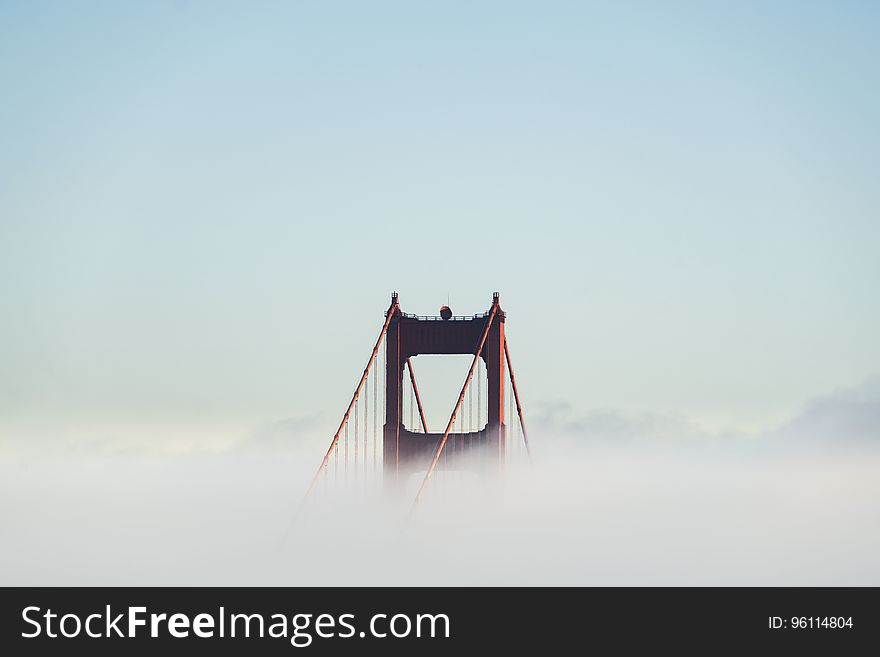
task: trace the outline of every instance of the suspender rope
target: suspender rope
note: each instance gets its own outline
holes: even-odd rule
[[[303,504],[307,500],[320,476],[324,471],[332,454],[336,450],[342,430],[346,427],[351,412],[368,375],[371,366],[376,358],[380,346],[386,334],[387,330],[392,318],[398,310],[398,306],[395,295],[392,305],[388,309],[385,322],[375,344],[369,360],[365,368],[356,390],[326,453],[303,499]]]

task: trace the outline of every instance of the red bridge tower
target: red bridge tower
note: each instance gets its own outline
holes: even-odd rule
[[[395,292],[387,313],[392,314],[385,341],[386,366],[384,442],[384,474],[386,481],[393,481],[429,467],[444,434],[411,432],[404,427],[402,385],[405,366],[410,358],[420,355],[475,355],[488,324],[492,322],[479,355],[486,365],[488,412],[486,426],[474,432],[450,433],[445,444],[446,458],[438,467],[457,467],[454,455],[462,455],[481,450],[491,460],[503,466],[506,436],[504,386],[505,368],[504,345],[505,314],[500,307],[498,292],[493,297],[494,318],[492,310],[478,316],[448,318],[410,315],[401,311]]]
[[[403,481],[413,472],[427,471],[415,501],[422,495],[436,468],[457,469],[476,462],[482,466],[501,468],[505,461],[508,432],[505,416],[505,371],[509,375],[525,448],[529,452],[528,440],[505,332],[506,315],[500,306],[500,295],[495,292],[489,310],[481,315],[455,317],[445,305],[438,316],[418,316],[401,311],[396,291],[385,314],[385,321],[355,392],[307,493],[307,498],[334,456],[334,472],[338,471],[340,458],[338,446],[343,439],[344,473],[349,471],[349,424],[352,417],[354,438],[352,447],[355,477],[359,471],[367,474],[370,397],[365,393],[366,403],[359,406],[359,398],[365,387],[369,391],[369,374],[373,372],[373,469],[381,462],[384,479],[391,486]],[[442,433],[429,433],[413,371],[412,357],[426,355],[473,355],[472,361],[454,408]],[[485,425],[474,431],[455,432],[456,421],[480,358],[485,364],[487,379],[487,415]],[[384,422],[381,435],[382,451],[381,461],[376,452],[376,417],[378,386],[377,370],[373,366],[384,339],[385,346]],[[406,429],[403,420],[404,367],[408,369],[418,407],[423,433]],[[362,470],[359,459],[358,418],[363,422]]]

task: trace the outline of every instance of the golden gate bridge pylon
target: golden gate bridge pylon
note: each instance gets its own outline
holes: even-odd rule
[[[529,444],[505,331],[506,315],[500,306],[500,294],[494,292],[491,306],[485,313],[469,316],[454,316],[447,306],[442,307],[438,316],[421,316],[404,313],[394,292],[381,330],[349,404],[306,494],[306,500],[324,477],[349,479],[374,473],[380,468],[386,488],[397,488],[401,482],[415,472],[426,471],[412,506],[418,503],[436,470],[470,467],[475,463],[503,470],[515,425],[528,456]],[[412,362],[417,355],[473,355],[455,405],[442,432],[430,433]],[[383,423],[380,436],[378,430],[379,402],[381,396]],[[405,423],[407,397],[409,401],[409,424]],[[482,388],[484,369],[486,383],[485,398]],[[416,408],[419,416],[418,424],[413,423]],[[508,380],[513,396],[506,394]],[[383,359],[380,348],[385,346]],[[508,413],[505,417],[506,396]]]

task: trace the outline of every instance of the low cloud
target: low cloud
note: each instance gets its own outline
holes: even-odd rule
[[[789,441],[880,444],[880,379],[874,378],[857,387],[841,390],[815,399],[807,403],[802,411],[782,426],[767,433],[768,437]]]
[[[750,432],[734,431],[712,432],[683,416],[647,412],[639,413],[624,413],[612,409],[596,410],[578,414],[569,403],[557,403],[539,407],[534,418],[529,418],[530,426],[536,434],[550,435],[557,439],[574,439],[602,444],[621,446],[635,443],[674,444],[687,442],[744,441],[763,441],[767,443],[798,443],[815,446],[820,444],[837,445],[880,443],[880,378],[871,378],[862,384],[817,397],[804,404],[803,408],[781,424]]]
[[[529,425],[538,434],[551,435],[558,438],[571,438],[615,444],[625,444],[642,441],[662,442],[666,441],[677,442],[711,438],[711,434],[703,430],[683,417],[646,412],[642,413],[624,413],[608,409],[592,411],[585,414],[576,414],[570,404],[564,402],[537,408],[535,419],[529,418]]]
[[[409,480],[405,495],[385,496],[379,469],[353,468],[347,478],[328,471],[305,512],[292,521],[329,438],[326,418],[311,416],[288,418],[259,428],[224,450],[120,451],[112,440],[56,458],[0,464],[0,513],[5,539],[0,545],[1,585],[484,585],[713,585],[880,585],[880,452],[877,385],[875,381],[815,399],[788,422],[757,434],[718,437],[676,417],[598,412],[580,416],[564,405],[546,408],[530,422],[534,461],[511,459],[502,480],[444,471],[435,477],[412,525],[403,523],[419,476]]]
[[[328,438],[323,441],[326,428],[323,415],[319,413],[314,413],[300,416],[285,418],[268,424],[258,428],[243,438],[235,444],[234,449],[238,451],[260,450],[281,451],[287,452],[300,449],[315,442],[327,442]]]

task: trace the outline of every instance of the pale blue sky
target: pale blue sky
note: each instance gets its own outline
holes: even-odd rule
[[[578,414],[600,409],[681,415],[707,427],[747,429],[782,421],[809,398],[880,373],[880,184],[880,66],[880,4],[853,2],[414,3],[0,2],[0,411],[6,436],[35,424],[59,427],[74,436],[131,431],[185,443],[188,435],[233,437],[280,418],[316,415],[331,433],[379,327],[392,288],[409,312],[432,313],[450,295],[456,313],[482,312],[499,289],[525,402],[534,410],[565,402]]]

